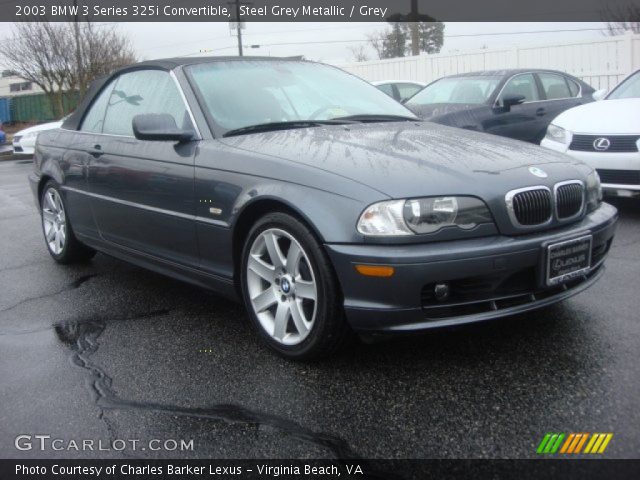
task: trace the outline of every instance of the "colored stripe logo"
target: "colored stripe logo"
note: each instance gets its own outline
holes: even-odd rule
[[[563,454],[600,454],[604,453],[614,435],[611,433],[582,433],[546,433],[536,450],[537,454],[554,454],[558,453]]]

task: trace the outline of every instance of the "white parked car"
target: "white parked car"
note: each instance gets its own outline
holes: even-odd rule
[[[399,102],[403,102],[414,95],[427,85],[425,83],[409,80],[386,80],[384,81],[376,81],[371,83],[376,87]]]
[[[640,69],[624,80],[602,100],[575,107],[560,114],[550,124],[541,145],[548,148],[564,153],[581,160],[595,168],[599,174],[605,194],[628,197],[640,196]]]
[[[14,154],[23,155],[33,155],[35,151],[35,146],[37,137],[40,132],[60,128],[64,119],[59,121],[42,124],[27,128],[16,133],[14,136],[12,141]]]

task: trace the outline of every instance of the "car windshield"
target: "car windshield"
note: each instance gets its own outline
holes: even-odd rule
[[[193,65],[188,70],[211,116],[217,125],[227,132],[256,125],[287,123],[292,126],[305,126],[304,122],[313,123],[351,117],[352,121],[361,120],[365,117],[370,121],[390,119],[394,117],[416,118],[410,111],[368,83],[335,67],[309,62],[278,60],[246,60],[242,61],[222,61]]]
[[[615,88],[607,97],[607,99],[615,99],[636,98],[640,98],[640,70],[633,75],[628,78]]]
[[[451,77],[441,79],[434,82],[429,85],[416,94],[407,101],[406,105],[421,105],[445,103],[462,104],[481,104],[486,103],[500,81],[500,77],[490,76],[479,76]]]

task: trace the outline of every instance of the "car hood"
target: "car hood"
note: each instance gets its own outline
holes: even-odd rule
[[[628,99],[602,100],[575,107],[562,113],[551,122],[574,133],[593,134],[599,135],[604,134],[640,134],[640,98],[632,98]]]
[[[63,122],[59,121],[55,121],[57,122],[52,122],[38,125],[24,129],[16,133],[14,136],[23,136],[30,133],[38,132],[60,128]]]
[[[568,156],[526,143],[500,137],[417,121],[320,127],[251,134],[220,139],[228,146],[301,164],[352,180],[395,198],[420,195],[457,194],[495,195],[496,191],[546,183],[526,170],[531,165],[543,165],[549,177],[544,180],[550,182],[582,177],[573,168],[588,172],[590,168]],[[308,177],[295,180],[302,184],[310,182]],[[321,188],[331,189],[331,185],[325,185]]]

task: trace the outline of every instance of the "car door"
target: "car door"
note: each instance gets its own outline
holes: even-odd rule
[[[533,73],[526,72],[514,75],[505,83],[497,97],[491,116],[483,122],[483,127],[486,132],[529,142],[535,141],[539,131],[544,128],[544,121],[545,112],[540,103],[541,97],[538,83]],[[524,102],[518,105],[514,105],[509,108],[505,108],[503,102],[504,97],[519,95],[524,96]]]
[[[61,166],[65,174],[63,188],[67,201],[68,212],[72,220],[74,231],[77,235],[95,238],[100,237],[91,206],[88,183],[88,171],[95,145],[101,142],[102,134],[102,126],[107,105],[115,82],[113,80],[102,88],[86,112],[78,130],[60,129],[59,142],[69,145],[64,154]]]
[[[100,234],[104,240],[132,250],[185,265],[197,267],[198,255],[195,229],[194,160],[197,142],[147,141],[135,139],[131,122],[137,114],[171,114],[179,127],[193,128],[184,98],[174,77],[168,72],[160,70],[137,70],[119,75],[109,96],[101,133],[91,151],[88,181],[93,211]]]
[[[568,109],[584,103],[584,99],[578,96],[580,93],[580,86],[574,81],[562,74],[551,72],[536,72],[543,98],[540,103],[539,108],[543,109],[544,115],[541,116],[545,120],[542,131],[543,136],[549,123],[557,116],[564,111]],[[539,139],[542,140],[542,135]]]

